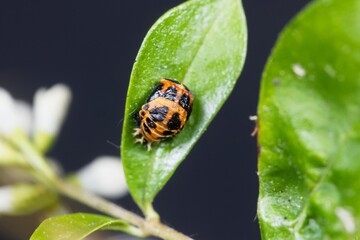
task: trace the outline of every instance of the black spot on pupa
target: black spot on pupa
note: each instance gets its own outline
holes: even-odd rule
[[[168,107],[165,106],[161,107],[156,107],[150,110],[151,121],[152,120],[156,122],[160,122],[164,120],[166,116],[166,115],[168,112]]]
[[[134,118],[136,122],[136,126],[139,127],[141,124],[141,117],[140,117],[138,112],[134,114]]]
[[[149,106],[149,104],[144,104],[142,108],[144,110],[148,110]]]
[[[145,116],[145,112],[144,111],[140,111],[140,115],[143,116]]]
[[[189,94],[184,93],[180,98],[179,103],[181,106],[182,107],[187,111],[189,110],[189,107],[190,99],[188,95]]]
[[[169,136],[174,135],[174,132],[170,131],[164,131],[163,134],[165,136]]]
[[[143,122],[143,127],[146,132],[151,135],[151,131],[148,126],[144,123]]]
[[[176,130],[180,129],[181,125],[181,121],[180,120],[179,115],[178,113],[174,113],[169,121],[168,120],[167,126],[169,130]]]
[[[172,82],[176,84],[180,84],[181,83],[177,81],[172,79],[165,79]]]
[[[163,93],[161,91],[163,87],[163,84],[159,84],[153,91],[150,95],[150,96],[147,101],[148,102],[152,101],[157,98],[163,96]]]
[[[172,87],[167,88],[164,95],[162,96],[165,98],[169,100],[174,101],[176,98],[177,94],[177,90],[174,86],[170,86]]]
[[[146,118],[146,121],[149,127],[152,128],[156,128],[156,124],[152,121],[151,122],[150,118]]]

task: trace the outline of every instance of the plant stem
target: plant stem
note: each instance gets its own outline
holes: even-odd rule
[[[18,130],[11,136],[7,140],[12,144],[18,148],[28,160],[28,162],[32,167],[37,176],[37,179],[42,183],[50,187],[52,183],[56,181],[57,177],[55,173],[46,160],[34,147],[25,132]]]
[[[140,231],[136,235],[145,237],[152,235],[167,240],[192,240],[191,238],[169,227],[164,225],[156,218],[149,219],[147,220],[117,205],[97,196],[78,189],[58,178],[55,173],[48,164],[44,156],[37,151],[24,133],[19,132],[10,139],[13,144],[29,159],[29,163],[38,174],[35,175],[37,180],[46,186],[50,189],[54,188],[59,193],[104,213],[116,218],[121,219],[134,226]]]
[[[193,239],[165,225],[160,222],[154,221],[147,221],[143,218],[117,205],[97,196],[80,190],[66,183],[59,179],[56,184],[58,192],[68,197],[78,201],[88,206],[105,213],[113,217],[121,219],[137,227],[143,231],[145,235],[152,235],[163,239],[170,240],[191,240]]]

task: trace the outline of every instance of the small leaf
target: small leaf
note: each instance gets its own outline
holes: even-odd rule
[[[44,221],[35,231],[29,240],[79,240],[84,238],[94,232],[100,230],[115,230],[128,232],[129,229],[134,229],[129,226],[123,221],[99,215],[83,213],[75,213],[77,214],[72,214],[50,218]]]
[[[139,52],[131,76],[126,105],[125,118],[122,136],[122,156],[128,185],[133,198],[146,214],[151,214],[151,204],[156,195],[165,184],[202,134],[231,92],[243,66],[245,56],[247,35],[245,18],[240,0],[191,0],[169,11],[157,21],[147,34]],[[147,151],[146,146],[136,143],[132,134],[135,127],[134,113],[139,110],[161,78],[175,79],[185,84],[192,92],[195,98],[192,113],[183,131],[172,139],[167,140],[159,144],[153,144],[151,151]]]
[[[360,107],[360,0],[319,0],[313,2],[292,21],[282,34],[268,62],[262,81],[259,109],[259,131],[260,160],[259,164],[260,192],[258,207],[258,214],[263,239],[354,239],[359,235],[360,223]]]

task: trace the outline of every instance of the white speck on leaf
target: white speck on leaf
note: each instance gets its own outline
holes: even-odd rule
[[[334,68],[330,65],[326,65],[324,68],[324,70],[329,76],[334,78],[335,76],[336,78],[336,72]]]
[[[292,67],[293,72],[299,77],[301,78],[305,76],[306,75],[306,71],[305,70],[300,64],[296,63],[297,64],[293,64]]]
[[[278,78],[274,78],[276,79],[272,79],[274,80],[272,81],[275,86],[279,86],[280,84],[280,79]]]

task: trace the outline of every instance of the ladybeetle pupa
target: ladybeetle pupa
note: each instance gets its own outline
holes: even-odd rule
[[[144,104],[139,112],[135,114],[135,118],[137,126],[133,135],[134,137],[139,135],[142,137],[135,140],[137,141],[135,142],[146,143],[149,151],[153,142],[159,142],[167,138],[171,138],[181,132],[191,113],[194,98],[191,92],[185,85],[180,83],[177,81],[169,79],[161,79],[159,84],[150,95],[146,103]]]

